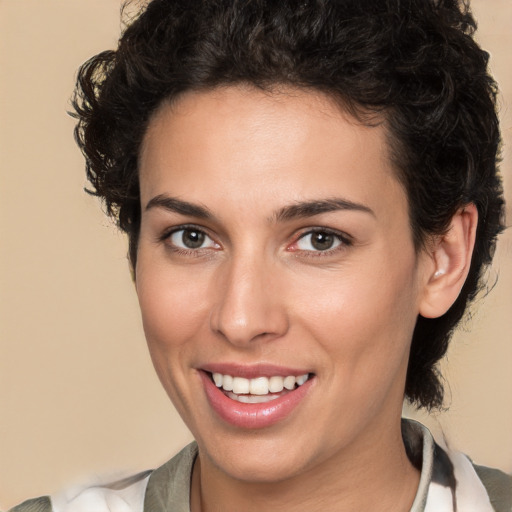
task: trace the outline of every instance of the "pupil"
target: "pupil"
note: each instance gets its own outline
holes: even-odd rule
[[[327,250],[331,248],[333,244],[334,240],[334,236],[330,234],[321,232],[317,232],[312,235],[312,244],[315,249],[320,250]]]
[[[204,233],[198,231],[192,230],[184,230],[182,237],[183,244],[188,248],[193,249],[201,247],[204,242],[205,237]]]

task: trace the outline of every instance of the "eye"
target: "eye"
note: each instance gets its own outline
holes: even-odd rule
[[[171,233],[168,238],[172,245],[179,249],[194,250],[208,248],[219,248],[218,244],[211,239],[207,234],[196,228],[190,227],[176,230]]]
[[[350,242],[340,235],[321,229],[312,231],[306,233],[299,238],[295,244],[295,250],[305,251],[324,252],[335,249],[343,244],[348,245]]]

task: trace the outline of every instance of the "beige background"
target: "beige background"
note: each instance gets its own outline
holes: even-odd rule
[[[155,378],[145,346],[136,300],[125,257],[126,241],[102,215],[95,199],[84,194],[83,161],[72,140],[73,121],[66,115],[75,70],[89,55],[114,45],[120,29],[119,0],[0,0],[0,439],[0,506],[8,507],[25,498],[56,491],[66,485],[101,474],[135,471],[160,464],[191,439]],[[495,289],[480,305],[467,329],[454,343],[446,370],[451,390],[451,411],[428,420],[436,430],[442,428],[450,445],[463,449],[479,462],[512,471],[512,333],[512,236],[510,230],[502,239],[490,280],[501,274]],[[481,26],[480,40],[492,53],[492,67],[502,87],[501,109],[505,141],[512,147],[511,0],[477,0],[473,5]],[[512,155],[508,148],[502,168],[512,204]]]

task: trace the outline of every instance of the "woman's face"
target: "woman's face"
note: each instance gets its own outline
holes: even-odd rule
[[[276,481],[306,472],[316,466],[362,453],[396,432],[399,425],[410,341],[422,298],[426,256],[415,254],[409,224],[407,199],[390,166],[384,126],[368,127],[358,124],[323,95],[290,89],[270,94],[248,88],[229,87],[207,92],[185,94],[174,105],[164,104],[149,123],[140,158],[140,175],[142,219],[136,273],[136,284],[149,348],[156,369],[164,387],[199,444],[201,460],[227,475],[249,481]]]

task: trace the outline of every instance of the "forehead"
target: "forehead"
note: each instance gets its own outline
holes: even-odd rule
[[[358,202],[375,202],[387,187],[404,194],[395,177],[389,156],[385,123],[365,125],[349,115],[334,101],[323,93],[284,88],[270,93],[247,87],[227,87],[205,92],[188,92],[172,103],[164,103],[151,119],[144,139],[140,156],[140,177],[142,202],[156,195],[170,192],[176,196],[187,195],[188,199],[212,202],[214,198],[239,197],[242,193],[247,200],[257,200],[263,193],[270,204],[275,196],[282,200],[287,194],[289,201],[331,196],[340,194]]]

